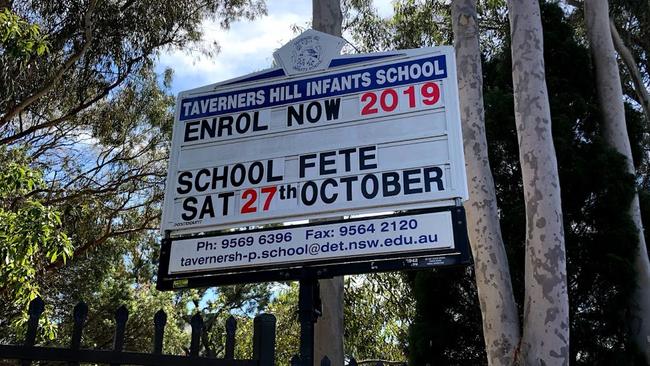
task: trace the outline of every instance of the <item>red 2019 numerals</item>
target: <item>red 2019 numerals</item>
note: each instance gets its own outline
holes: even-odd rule
[[[363,106],[361,113],[363,115],[373,114],[378,112],[378,109],[374,107],[377,101],[377,96],[376,94],[372,92],[367,92],[369,93],[364,93],[361,97],[361,99],[362,103],[367,102],[369,102]]]
[[[243,192],[241,197],[244,202],[241,208],[241,214],[253,213],[257,212],[256,201],[257,203],[258,194],[256,189],[248,189]],[[268,211],[270,207],[271,202],[278,188],[272,185],[271,187],[265,187],[261,188],[261,194],[267,194],[263,204],[262,211]]]
[[[397,109],[399,102],[399,96],[396,89],[389,88],[379,91],[362,93],[361,100],[362,106],[361,115],[369,115],[378,113],[380,109],[384,112],[392,112]],[[440,99],[440,89],[437,83],[432,82],[428,82],[421,85],[416,92],[416,87],[412,85],[403,90],[402,94],[406,97],[409,108],[416,108],[416,104],[418,93],[421,98],[422,103],[427,106],[435,105]]]

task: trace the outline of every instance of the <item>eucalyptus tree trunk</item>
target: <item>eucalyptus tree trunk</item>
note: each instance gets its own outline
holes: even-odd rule
[[[585,0],[585,16],[588,37],[596,70],[596,80],[600,107],[604,123],[604,136],[608,144],[626,157],[626,170],[631,174],[635,173],[629,138],[627,132],[620,76],[610,28],[608,5],[607,0]],[[630,329],[634,340],[646,359],[646,363],[650,365],[650,266],[641,218],[638,195],[636,193],[630,206],[629,213],[635,224],[639,240],[634,264],[636,272],[636,287],[631,308],[632,322]]]
[[[475,275],[483,322],[483,331],[489,366],[513,365],[515,353],[520,341],[520,328],[518,315],[513,293],[508,263],[501,232],[494,183],[489,162],[485,129],[481,56],[479,45],[476,0],[454,0],[451,5],[451,10],[457,68],[461,117],[464,144],[466,168],[469,186],[469,199],[465,205],[467,214],[468,232],[475,263]]]
[[[315,30],[336,36],[341,37],[342,33],[342,24],[343,18],[341,8],[340,0],[312,0],[312,28]]]
[[[344,310],[343,306],[344,284],[343,276],[319,281],[322,304],[322,316],[315,325],[315,364],[320,366],[320,361],[325,355],[329,358],[332,365],[344,365]],[[340,5],[340,0],[312,0],[312,29],[340,37],[343,18]]]
[[[556,156],[551,133],[551,117],[545,78],[542,27],[538,0],[508,0],[511,36],[512,68],[515,116],[519,143],[519,152],[522,175],[526,217],[525,288],[523,331],[519,354],[521,364],[528,366],[547,365],[569,365],[569,311],[566,269],[566,260],[560,190]]]

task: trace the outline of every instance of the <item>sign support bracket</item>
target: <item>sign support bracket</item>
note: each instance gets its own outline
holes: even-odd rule
[[[314,364],[314,346],[315,324],[322,313],[319,284],[316,276],[306,275],[299,282],[299,301],[298,305],[299,309],[300,333],[300,361],[303,366],[309,365],[310,366]]]

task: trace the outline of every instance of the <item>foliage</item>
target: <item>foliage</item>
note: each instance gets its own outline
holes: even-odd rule
[[[298,283],[294,281],[276,288],[277,294],[275,294],[266,311],[276,316],[277,321],[276,326],[276,361],[278,365],[290,365],[290,361],[293,356],[299,353],[299,348],[300,330],[298,314],[298,292],[299,290]]]
[[[48,43],[46,37],[41,34],[39,26],[35,24],[31,24],[13,12],[9,9],[0,9],[0,54],[6,57],[10,57],[18,64],[25,64],[31,57],[44,55],[48,50]]]
[[[42,184],[34,184],[14,199],[22,205],[37,199],[44,208],[41,214],[57,225],[50,235],[65,233],[69,239],[65,252],[50,252],[47,261],[29,258],[27,268],[33,268],[33,279],[27,284],[43,289],[42,294],[61,327],[68,326],[66,313],[80,300],[85,300],[110,320],[115,308],[124,303],[135,309],[137,304],[171,304],[184,308],[195,299],[186,294],[176,298],[156,293],[151,287],[159,239],[154,233],[158,229],[172,124],[174,99],[169,88],[172,75],[170,69],[161,77],[154,72],[154,62],[163,50],[195,47],[202,38],[202,20],[214,20],[226,29],[233,20],[243,18],[252,19],[265,13],[264,2],[256,0],[131,1],[113,2],[90,0],[40,0],[2,3],[3,20],[0,24],[0,144],[6,151],[22,151],[25,165],[41,173]],[[22,314],[24,304],[16,292],[6,291],[0,301],[4,310],[0,328],[7,338],[16,338],[17,333],[7,325]],[[25,221],[12,220],[11,233],[35,232]],[[215,46],[198,51],[211,57],[219,49]],[[259,291],[240,291],[241,296],[261,296]],[[204,292],[193,295],[200,299],[214,295]],[[16,53],[21,46],[25,56],[22,60]],[[150,321],[152,313],[143,315],[142,321]],[[66,255],[73,251],[74,259],[65,261]],[[118,288],[126,292],[118,297]],[[2,280],[1,287],[10,285]]]
[[[225,337],[226,331],[225,326],[227,318],[232,315],[238,316],[240,323],[245,323],[264,309],[270,300],[270,284],[253,284],[226,286],[215,288],[213,293],[206,297],[198,291],[193,303],[196,309],[202,308],[201,313],[204,320],[204,332],[202,336],[202,343],[206,357],[223,357],[225,353]],[[252,332],[240,331],[240,340],[243,344],[240,351],[247,352],[252,352],[252,346],[246,346],[252,339]],[[197,300],[203,298],[203,303]]]
[[[345,282],[344,308],[345,330],[344,338],[346,353],[359,361],[366,359],[381,359],[393,361],[405,361],[405,352],[408,346],[407,324],[411,323],[413,316],[413,307],[409,300],[413,295],[402,273],[381,273],[346,277]]]
[[[352,40],[359,52],[371,52],[432,46],[444,44],[452,44],[452,35],[449,0],[403,0],[393,2],[394,14],[391,18],[381,18],[371,0],[343,0],[342,5],[344,16],[344,29],[348,29],[352,35]],[[481,32],[480,37],[487,56],[503,45],[503,34],[508,31],[507,24],[507,13],[504,0],[480,0],[478,3]]]
[[[75,253],[80,254],[105,243],[108,238],[157,227],[169,142],[171,135],[173,98],[169,90],[171,71],[161,81],[153,71],[154,62],[160,51],[174,47],[188,47],[202,39],[201,20],[213,17],[225,27],[232,21],[241,17],[252,18],[265,12],[262,2],[240,0],[174,2],[170,1],[104,2],[79,0],[66,2],[52,1],[27,1],[14,4],[12,11],[36,22],[50,44],[49,52],[31,60],[28,71],[18,68],[8,53],[0,55],[0,139],[0,145],[23,147],[28,161],[42,170],[47,184],[44,189],[49,204],[58,206],[64,214],[62,220],[75,245]],[[203,49],[204,54],[212,54],[213,50]],[[48,270],[60,268],[60,262]]]
[[[342,26],[343,30],[351,32],[352,42],[358,52],[374,52],[386,50],[391,38],[389,30],[389,25],[390,19],[383,19],[378,15],[376,7],[374,9],[372,0],[342,0],[341,5],[343,16],[343,22]]]
[[[344,302],[345,300],[345,332],[344,337],[346,354],[359,360],[370,359],[382,359],[394,361],[405,361],[404,352],[407,345],[407,326],[413,315],[412,303],[404,300],[411,298],[410,289],[403,276],[397,273],[387,273],[346,277]],[[292,357],[298,354],[300,329],[298,315],[298,283],[294,281],[286,284],[279,284],[273,287],[273,294],[268,305],[262,310],[277,316],[276,361],[277,365],[289,365]],[[236,355],[240,358],[251,357],[252,345],[250,337],[252,333],[252,318],[255,313],[247,315],[238,314],[238,333]]]
[[[451,27],[443,20],[449,16],[449,7],[443,1],[433,0],[408,0],[398,1],[393,4],[395,15],[387,20],[380,17],[370,1],[364,0],[349,0],[343,2],[345,15],[344,28],[352,30],[353,43],[363,52],[374,52],[392,49],[406,49],[445,43],[449,43],[451,39]]]
[[[241,319],[238,335],[239,347],[244,350],[251,342],[252,335],[244,328],[248,317],[260,311],[258,307],[266,305],[270,294],[266,285],[226,286],[220,288],[174,292],[160,292],[154,289],[159,237],[145,232],[133,234],[130,238],[110,238],[106,246],[87,255],[72,258],[69,264],[56,271],[43,294],[51,308],[51,319],[56,323],[58,338],[47,343],[59,346],[68,344],[73,323],[71,310],[78,301],[85,301],[89,307],[88,319],[84,330],[83,347],[106,349],[111,347],[115,324],[114,315],[117,308],[125,304],[129,312],[125,342],[126,351],[150,352],[152,343],[154,314],[161,309],[167,314],[163,352],[171,354],[186,354],[189,350],[189,340],[190,318],[199,311],[204,319],[204,330],[201,336],[201,355],[223,358],[224,347],[225,321],[231,314]]]
[[[471,268],[447,268],[411,274],[411,284],[415,302],[415,318],[409,327],[409,342],[410,346],[408,350],[409,364],[415,365],[436,364],[451,365],[486,365],[486,358],[481,330],[481,317],[474,280]]]
[[[28,166],[24,161],[24,157],[20,151],[7,151],[3,149],[0,153],[0,257],[2,261],[0,268],[0,300],[12,299],[22,310],[15,319],[21,326],[26,320],[27,303],[41,293],[40,286],[35,280],[44,264],[68,259],[72,252],[72,246],[68,237],[61,229],[60,213],[54,208],[44,204],[39,196],[29,196],[31,192],[42,187],[44,182],[40,172]],[[53,336],[51,327],[45,329]]]

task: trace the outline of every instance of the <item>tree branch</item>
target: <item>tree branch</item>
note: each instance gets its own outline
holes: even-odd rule
[[[32,126],[25,130],[7,137],[0,139],[0,145],[3,145],[11,143],[19,139],[29,135],[37,131],[54,126],[71,118],[78,113],[89,107],[107,95],[111,91],[122,83],[129,75],[132,69],[132,66],[143,58],[143,55],[130,61],[124,74],[120,76],[117,80],[105,88],[91,99],[83,103],[72,109],[62,116],[44,123]]]
[[[632,54],[628,47],[624,43],[619,33],[613,20],[610,19],[610,29],[615,48],[621,57],[628,70],[634,85],[634,89],[644,112],[647,122],[650,123],[650,96],[644,84],[640,71]]]
[[[45,84],[40,90],[24,99],[24,100],[5,113],[4,116],[0,117],[0,127],[6,125],[10,120],[48,92],[50,90],[60,81],[66,71],[82,57],[89,48],[92,42],[93,32],[92,15],[96,4],[96,0],[91,0],[87,11],[84,17],[85,34],[84,37],[84,44],[80,50],[72,55],[68,59],[59,70],[56,71],[53,78],[47,82]]]
[[[100,237],[93,241],[89,241],[80,247],[75,249],[73,258],[78,256],[99,245],[103,244],[109,239],[115,237],[127,235],[129,234],[146,230],[156,230],[157,227],[150,226],[151,221],[157,217],[155,215],[147,218],[140,226],[133,228],[117,231],[111,231],[111,224],[107,224],[107,230]],[[64,263],[61,259],[48,265],[45,269],[46,272],[52,271],[63,267]]]

